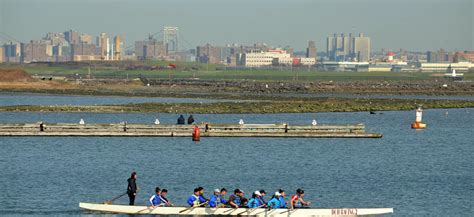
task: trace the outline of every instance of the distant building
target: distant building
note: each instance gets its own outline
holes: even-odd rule
[[[313,58],[317,59],[317,51],[316,46],[314,41],[309,41],[308,44],[308,46],[306,50],[306,57],[309,58]]]
[[[22,43],[21,46],[21,62],[29,63],[32,62],[44,62],[53,61],[52,54],[52,47],[49,43],[49,41],[34,41],[32,40],[28,43]]]
[[[161,41],[156,41],[158,40],[151,38],[153,37],[149,37],[149,39],[144,41],[136,41],[135,44],[135,54],[137,58],[137,60],[146,60],[161,59],[165,59],[167,56],[167,50],[165,44]]]
[[[81,43],[88,44],[92,44],[92,40],[93,40],[92,36],[87,34],[81,34],[79,37],[80,44]]]
[[[101,33],[100,33],[97,41],[99,42],[98,47],[100,58],[103,60],[109,60],[109,52],[110,48],[109,39],[107,35],[108,34],[103,32]]]
[[[79,43],[81,44],[72,44],[71,47],[71,60],[74,61],[94,60],[101,60],[101,56],[100,55],[96,55],[96,46],[93,44]]]
[[[4,50],[4,57],[6,62],[17,63],[19,63],[21,60],[21,43],[11,42],[7,44],[6,44],[3,46]]]
[[[202,63],[206,63],[217,64],[226,63],[228,58],[224,58],[222,54],[223,54],[223,48],[221,47],[213,46],[209,44],[207,44],[203,46],[197,46],[196,49],[196,61]],[[229,54],[231,53],[231,49],[229,49]]]
[[[4,47],[0,47],[0,63],[2,63],[6,61],[5,58],[5,54]]]
[[[447,53],[444,49],[440,49],[437,51],[429,51],[426,53],[427,57],[427,62],[431,63],[446,62],[447,62]]]
[[[332,36],[327,37],[327,46],[326,50],[327,54],[329,60],[334,61],[351,61],[366,62],[370,60],[370,38],[363,35],[361,32],[358,37],[353,37],[352,33],[347,36],[343,33],[339,35],[335,34]]]
[[[79,35],[77,31],[70,30],[65,32],[64,33],[64,37],[66,41],[70,44],[76,44],[80,42],[79,39]]]
[[[453,59],[453,62],[457,62],[468,61],[472,63],[474,63],[474,51],[465,51],[463,52],[455,52]]]
[[[167,50],[165,51],[169,54],[171,54],[179,52],[179,45],[178,41],[179,37],[179,28],[177,27],[164,27],[163,32],[163,42],[165,45]]]
[[[466,72],[470,70],[470,69],[474,67],[474,64],[469,62],[459,62],[457,63],[421,63],[421,71],[424,72],[438,72],[451,73],[451,70],[454,69],[458,72]]]
[[[370,43],[370,38],[363,35],[363,33],[360,33],[358,37],[354,37],[353,44],[353,50],[355,59],[359,62],[368,62],[370,59],[370,48],[371,50]]]
[[[275,60],[274,59],[285,61],[286,60],[290,60],[291,57],[289,53],[288,53],[284,50],[277,49],[275,50],[270,50],[266,52],[256,49],[258,50],[251,50],[243,55],[243,65],[246,67],[258,67],[269,66],[273,65],[273,64]],[[291,61],[293,61],[292,58]]]
[[[113,44],[114,58],[112,59],[117,60],[122,60],[123,54],[122,48],[123,44],[122,40],[120,36],[121,35],[118,35],[114,37],[114,46]]]

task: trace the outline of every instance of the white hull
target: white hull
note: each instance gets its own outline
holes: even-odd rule
[[[260,208],[257,209],[241,208],[236,209],[232,208],[201,208],[179,207],[159,207],[153,208],[145,206],[113,205],[88,203],[80,203],[79,206],[84,209],[94,211],[114,213],[133,214],[145,214],[168,215],[228,215],[251,216],[257,216],[286,217],[290,216],[294,217],[305,216],[317,217],[328,216],[339,216],[343,217],[356,216],[365,216],[389,214],[393,213],[393,208],[344,208],[322,209],[311,209],[307,208],[303,209],[296,209],[292,211],[285,209],[269,209],[271,210]]]

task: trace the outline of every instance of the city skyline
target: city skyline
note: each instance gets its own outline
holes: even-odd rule
[[[106,32],[112,35],[122,34],[129,47],[135,41],[144,40],[151,34],[161,31],[164,26],[177,26],[180,30],[180,36],[183,40],[181,49],[190,49],[207,43],[222,45],[231,43],[250,44],[260,42],[282,47],[289,45],[299,51],[305,51],[308,41],[315,41],[319,51],[324,50],[326,38],[334,33],[352,32],[356,34],[363,32],[372,39],[372,50],[379,50],[385,48],[396,50],[400,48],[413,51],[424,51],[442,48],[449,50],[473,50],[472,1],[466,0],[445,1],[441,0],[428,1],[422,0],[413,2],[404,0],[396,3],[389,1],[364,0],[355,2],[344,0],[311,2],[303,0],[291,1],[259,1],[254,3],[255,7],[249,7],[251,1],[225,1],[205,0],[198,3],[184,0],[155,2],[146,0],[134,1],[67,1],[48,0],[44,1],[28,0],[7,0],[0,3],[2,14],[0,18],[0,31],[22,41],[42,38],[46,32],[53,32],[73,29],[81,33],[97,35],[101,32]],[[338,11],[329,14],[331,10]],[[104,11],[109,13],[104,17]]]

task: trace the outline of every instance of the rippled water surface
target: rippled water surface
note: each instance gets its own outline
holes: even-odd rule
[[[203,138],[197,145],[188,138],[149,138],[69,137],[0,137],[0,160],[2,192],[0,196],[0,215],[96,215],[79,209],[78,202],[102,202],[122,193],[126,188],[126,180],[132,171],[138,171],[138,182],[141,189],[137,199],[137,204],[145,204],[156,186],[168,189],[170,199],[176,204],[183,204],[196,186],[205,186],[208,195],[214,188],[225,187],[229,189],[240,188],[248,192],[264,188],[268,193],[282,187],[289,193],[300,187],[305,188],[307,200],[312,201],[314,207],[395,207],[394,216],[468,216],[473,213],[474,197],[474,141],[473,137],[474,109],[424,110],[424,121],[429,125],[427,130],[412,130],[409,125],[414,119],[414,112],[386,112],[382,114],[354,113],[212,115],[194,115],[197,121],[236,123],[241,117],[248,123],[270,123],[287,122],[291,124],[310,124],[315,117],[320,124],[365,122],[367,131],[384,133],[383,139],[300,139],[278,138]],[[125,121],[132,123],[152,123],[157,116],[164,123],[174,123],[178,115],[152,113],[144,114],[31,113],[0,113],[0,123],[11,122],[76,122],[83,117],[87,122],[114,123]],[[127,203],[126,198],[120,198],[115,203]]]

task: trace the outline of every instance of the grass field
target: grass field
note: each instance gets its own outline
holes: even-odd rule
[[[302,81],[333,80],[337,81],[342,80],[422,80],[431,78],[435,78],[436,74],[432,73],[423,73],[419,72],[415,73],[376,72],[324,72],[320,71],[303,69],[287,70],[234,70],[216,69],[216,65],[212,65],[209,70],[203,70],[204,64],[193,65],[189,62],[187,66],[182,66],[177,69],[151,70],[124,70],[117,67],[107,67],[103,66],[99,67],[90,66],[90,72],[93,77],[124,78],[135,78],[141,75],[150,78],[196,78],[209,80],[216,79],[238,80],[242,79],[255,80],[275,80],[290,81],[295,80]],[[3,68],[21,68],[33,75],[41,75],[68,76],[76,74],[83,76],[89,74],[89,67],[40,66],[18,65],[0,65]],[[474,73],[465,73],[465,79],[474,79]],[[200,69],[195,71],[188,70],[192,67]],[[160,65],[167,65],[161,62]]]

